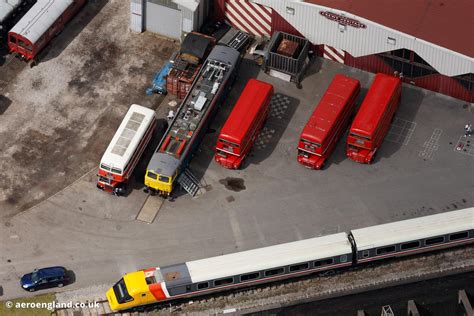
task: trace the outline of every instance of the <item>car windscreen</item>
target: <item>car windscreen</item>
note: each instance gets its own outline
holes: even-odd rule
[[[113,286],[113,289],[117,299],[117,302],[121,304],[127,302],[132,301],[133,299],[129,294],[128,292],[123,278]]]

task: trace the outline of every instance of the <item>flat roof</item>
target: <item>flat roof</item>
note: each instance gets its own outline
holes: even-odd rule
[[[209,258],[194,261],[186,262],[193,283],[226,277],[288,265],[352,253],[351,245],[347,237],[346,233],[339,233],[330,235],[292,242],[230,254]]]
[[[416,218],[385,224],[364,228],[352,230],[351,232],[354,237],[358,251],[382,246],[391,245],[412,240],[416,240],[458,232],[470,230],[474,229],[474,207],[465,209]]]
[[[470,0],[399,0],[395,1],[391,0],[306,0],[305,2],[319,5],[343,11],[345,11],[388,27],[424,40],[470,57],[474,57],[474,46],[472,43],[472,37],[469,36],[474,28],[474,20],[472,15],[474,11],[474,1]]]

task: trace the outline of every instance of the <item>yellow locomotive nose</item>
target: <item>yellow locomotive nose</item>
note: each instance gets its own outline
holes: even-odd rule
[[[175,177],[171,177],[154,173],[155,172],[149,171],[147,169],[147,172],[145,178],[145,184],[147,187],[152,189],[161,193],[170,194],[173,188],[173,182]]]

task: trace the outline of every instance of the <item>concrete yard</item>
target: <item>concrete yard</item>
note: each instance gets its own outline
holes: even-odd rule
[[[40,64],[32,69],[15,65],[20,61],[8,59],[0,69],[0,94],[4,95],[0,112],[1,175],[0,190],[0,300],[25,296],[18,283],[19,277],[37,267],[63,265],[75,272],[75,282],[59,291],[113,283],[126,272],[158,265],[164,265],[302,239],[367,226],[473,206],[473,152],[463,136],[463,125],[474,120],[474,107],[458,100],[404,84],[401,103],[390,133],[372,165],[360,165],[344,157],[344,139],[339,144],[323,171],[307,170],[296,162],[296,146],[300,132],[335,73],[344,73],[359,79],[363,88],[359,101],[364,97],[373,75],[322,59],[314,58],[300,91],[294,85],[263,74],[252,60],[244,60],[233,89],[217,116],[189,168],[207,185],[205,192],[196,199],[177,191],[175,201],[164,201],[154,222],[150,224],[135,220],[147,196],[138,181],[128,197],[116,197],[97,190],[95,167],[130,104],[137,103],[154,108],[163,116],[169,106],[159,97],[146,97],[144,92],[154,73],[178,46],[172,42],[147,34],[136,35],[128,32],[128,3],[121,1],[89,1],[88,5],[55,41]],[[277,94],[272,105],[271,115],[242,170],[227,170],[213,162],[213,149],[218,132],[248,79],[254,77],[272,83]],[[16,67],[8,78],[3,77],[9,67]],[[455,150],[460,140],[466,145],[461,151]]]

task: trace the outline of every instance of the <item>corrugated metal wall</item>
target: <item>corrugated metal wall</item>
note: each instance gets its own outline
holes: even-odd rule
[[[181,40],[182,30],[182,15],[178,8],[173,2],[170,8],[164,5],[165,0],[152,0],[154,1],[148,0],[146,4],[146,30],[174,39]]]
[[[131,0],[130,5],[130,13],[131,11],[130,20],[130,27],[131,31],[140,33],[143,32],[144,6],[144,0]]]

